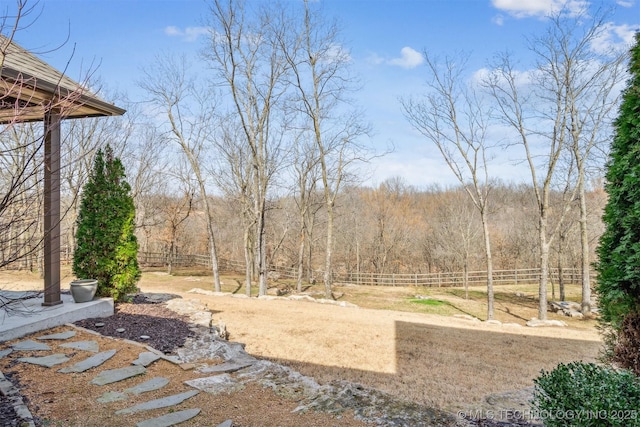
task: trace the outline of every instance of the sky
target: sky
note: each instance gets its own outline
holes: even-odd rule
[[[496,53],[508,51],[520,58],[525,67],[531,56],[525,45],[526,38],[542,32],[545,27],[544,15],[563,5],[569,9],[593,11],[599,6],[612,9],[607,26],[609,37],[602,39],[599,49],[631,42],[634,31],[640,29],[640,0],[607,0],[597,3],[586,0],[320,0],[328,17],[335,18],[341,27],[345,48],[350,51],[353,70],[361,79],[362,88],[354,97],[373,129],[369,141],[380,153],[393,146],[392,152],[372,161],[367,185],[375,186],[387,179],[397,177],[418,189],[434,185],[447,186],[458,184],[435,146],[414,130],[402,113],[399,100],[425,91],[426,71],[423,53],[442,56],[463,52],[468,53],[470,70],[481,70]],[[96,69],[95,75],[111,91],[125,92],[130,100],[144,100],[144,93],[136,84],[142,77],[142,69],[151,65],[156,57],[168,53],[191,56],[196,60],[204,42],[207,5],[205,0],[40,0],[37,4],[32,0],[28,4],[35,7],[33,13],[22,21],[27,25],[16,34],[15,41],[73,78],[79,79],[87,69]],[[505,151],[494,157],[489,168],[492,174],[506,181],[527,182],[531,179],[518,154]],[[15,0],[0,0],[0,11],[10,16],[15,10]]]

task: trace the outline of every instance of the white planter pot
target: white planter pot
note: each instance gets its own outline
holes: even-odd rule
[[[70,283],[70,291],[75,303],[79,303],[88,302],[92,300],[97,290],[97,286],[98,282],[94,279],[83,279],[79,280],[75,280]]]

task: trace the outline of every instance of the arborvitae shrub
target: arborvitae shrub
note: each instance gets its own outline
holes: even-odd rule
[[[133,199],[130,194],[130,187],[126,180],[124,167],[119,159],[113,155],[112,149],[108,145],[104,151],[99,150],[94,161],[94,166],[88,181],[83,188],[80,209],[77,222],[76,244],[73,262],[73,272],[80,279],[98,279],[97,296],[111,296],[117,301],[123,300],[128,294],[136,291],[136,286],[141,274],[137,261],[138,244],[135,235],[135,208]]]

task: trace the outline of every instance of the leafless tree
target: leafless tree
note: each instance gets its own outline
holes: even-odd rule
[[[473,202],[480,215],[483,228],[487,274],[487,318],[492,320],[494,312],[493,279],[493,268],[489,222],[491,182],[488,164],[493,146],[487,139],[487,130],[489,125],[490,111],[464,73],[467,60],[461,56],[457,58],[446,58],[443,65],[425,53],[429,74],[429,92],[421,99],[414,98],[401,100],[404,113],[410,124],[438,148],[444,159]]]
[[[269,191],[275,175],[279,171],[286,152],[283,127],[284,118],[279,115],[287,87],[285,78],[289,67],[277,42],[289,28],[279,5],[258,5],[255,10],[248,10],[253,4],[244,1],[226,0],[216,0],[211,3],[209,19],[210,36],[203,55],[215,73],[214,82],[230,95],[233,113],[242,131],[242,140],[246,145],[252,170],[252,187],[256,266],[258,271],[259,295],[265,295],[267,290],[267,267],[265,232],[265,216]]]
[[[215,100],[208,91],[203,90],[189,74],[187,58],[164,55],[157,58],[153,67],[144,71],[144,79],[138,83],[149,94],[149,100],[161,113],[168,123],[165,136],[177,144],[186,158],[195,176],[201,198],[203,202],[208,234],[214,289],[219,292],[221,290],[216,243],[213,210],[207,190],[207,179],[203,165],[207,151],[211,146],[214,138]]]
[[[223,193],[227,201],[235,212],[241,212],[244,261],[245,259],[245,292],[247,296],[251,296],[251,287],[255,264],[255,236],[256,218],[253,214],[254,204],[254,181],[252,164],[249,149],[243,141],[242,132],[232,119],[220,120],[220,129],[221,135],[215,148],[218,152],[217,161],[217,166],[212,172],[218,187]]]
[[[538,208],[539,258],[541,273],[539,289],[539,319],[546,319],[549,250],[565,215],[570,210],[570,202],[559,209],[561,213],[554,225],[550,223],[550,196],[554,180],[574,182],[568,202],[580,198],[583,263],[583,311],[589,312],[590,285],[587,271],[589,265],[586,204],[584,200],[584,186],[588,162],[594,147],[602,141],[603,127],[615,102],[614,88],[620,77],[620,56],[594,55],[593,44],[606,28],[603,14],[574,16],[561,11],[549,17],[547,33],[529,40],[529,49],[536,57],[536,67],[527,73],[516,69],[513,59],[509,54],[500,55],[486,79],[486,86],[495,100],[503,121],[514,130],[519,145],[523,148],[530,171]],[[565,150],[573,153],[578,172],[570,177],[559,177],[557,166]],[[544,144],[546,153],[539,149],[539,144]]]
[[[339,41],[339,30],[336,24],[329,24],[319,11],[309,1],[305,0],[303,19],[294,21],[290,24],[288,33],[282,34],[280,45],[285,54],[293,76],[291,81],[295,88],[296,93],[292,100],[299,114],[303,117],[316,145],[321,174],[321,182],[327,216],[327,229],[324,270],[325,297],[332,298],[332,263],[334,240],[335,202],[353,164],[366,159],[366,147],[358,140],[369,131],[348,96],[358,89],[349,69],[350,55]]]

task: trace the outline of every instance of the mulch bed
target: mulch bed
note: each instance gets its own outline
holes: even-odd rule
[[[136,295],[130,303],[117,303],[114,315],[107,318],[95,318],[82,320],[74,323],[79,326],[98,332],[103,335],[127,339],[146,344],[166,354],[170,353],[175,349],[183,346],[187,338],[194,334],[189,328],[189,320],[187,316],[178,314],[158,302],[151,302],[142,295]]]

